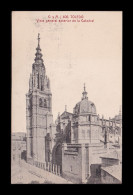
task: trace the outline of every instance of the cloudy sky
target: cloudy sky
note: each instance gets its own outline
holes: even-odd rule
[[[119,109],[122,102],[122,12],[85,12],[13,12],[12,15],[12,131],[16,132],[21,131],[26,132],[26,98],[25,94],[28,92],[29,84],[29,77],[32,70],[32,65],[34,61],[37,44],[37,36],[39,32],[41,37],[40,44],[47,75],[50,79],[51,83],[52,99],[52,107],[54,122],[59,112],[62,113],[67,105],[67,112],[73,112],[73,108],[77,102],[81,100],[83,89],[83,85],[85,82],[88,95],[88,99],[92,101],[96,106],[97,112],[100,116],[104,115],[105,118],[113,117],[119,113]],[[46,22],[37,22],[37,19],[46,21],[48,17],[56,16],[61,17],[67,14],[70,19],[71,15],[78,16],[82,16],[84,20],[94,20],[94,22]]]

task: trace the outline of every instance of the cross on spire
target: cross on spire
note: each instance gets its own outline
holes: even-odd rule
[[[40,46],[40,33],[38,33],[38,46]]]
[[[34,60],[35,60],[36,63],[41,63],[42,65],[43,62],[41,50],[40,45],[40,33],[38,33],[38,38],[37,36],[38,44],[38,45],[36,49],[37,50],[35,56],[36,56]]]
[[[84,84],[84,91],[86,91],[85,82]]]

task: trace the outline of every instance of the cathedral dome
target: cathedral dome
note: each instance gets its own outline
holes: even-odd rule
[[[82,100],[76,104],[73,110],[74,114],[78,114],[87,113],[96,114],[96,108],[95,104],[91,101],[88,100],[87,93],[85,89],[85,85],[84,87],[84,90],[82,94],[83,94]]]

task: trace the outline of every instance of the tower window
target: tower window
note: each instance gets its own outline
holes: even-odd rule
[[[39,102],[39,106],[42,106],[42,99],[40,97]]]
[[[39,74],[37,72],[37,88],[39,88]]]
[[[41,91],[43,91],[43,87],[42,76],[40,76],[40,79]]]
[[[44,99],[44,107],[47,107],[47,101],[48,100]]]

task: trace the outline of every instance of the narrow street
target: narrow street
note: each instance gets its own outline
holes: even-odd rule
[[[34,166],[30,165],[23,161],[21,161],[21,162],[17,164],[13,164],[11,170],[11,183],[14,184],[73,184],[69,181],[68,181],[61,177],[49,172]]]

